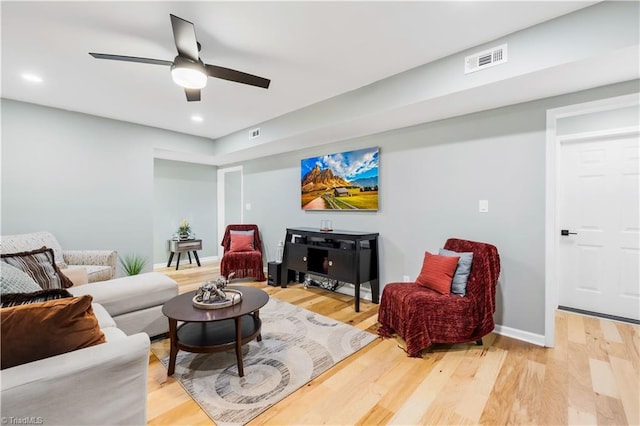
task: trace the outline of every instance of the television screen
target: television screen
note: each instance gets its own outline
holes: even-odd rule
[[[378,210],[378,172],[379,148],[375,147],[303,159],[301,163],[301,208],[307,210]]]

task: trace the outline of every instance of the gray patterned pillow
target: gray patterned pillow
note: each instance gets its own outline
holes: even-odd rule
[[[67,288],[72,286],[73,282],[63,274],[55,263],[54,254],[53,250],[43,246],[41,249],[25,252],[5,254],[0,254],[0,259],[5,262],[25,272],[43,289]]]
[[[21,270],[5,262],[0,262],[0,294],[13,293],[29,293],[41,290],[43,289],[27,274]]]

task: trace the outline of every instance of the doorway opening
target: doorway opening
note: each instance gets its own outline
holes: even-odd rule
[[[555,340],[555,312],[559,304],[560,273],[559,250],[561,239],[567,234],[560,234],[562,224],[559,219],[560,195],[559,187],[562,175],[560,156],[562,143],[568,140],[588,139],[598,137],[637,137],[640,127],[636,117],[629,123],[615,121],[624,114],[616,114],[616,111],[632,110],[640,105],[640,93],[628,95],[548,110],[547,115],[546,144],[546,177],[545,240],[545,346],[553,348]],[[609,117],[609,126],[594,127],[594,120],[583,120],[579,118],[589,118],[597,114],[602,114]]]

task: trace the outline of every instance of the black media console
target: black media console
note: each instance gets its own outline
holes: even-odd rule
[[[289,271],[298,272],[301,277],[308,273],[335,280],[351,283],[355,285],[355,311],[359,313],[360,285],[366,282],[370,283],[373,303],[379,303],[379,284],[378,233],[368,233],[345,231],[321,231],[315,228],[287,228],[285,242],[280,279],[281,287],[286,288],[290,275]]]

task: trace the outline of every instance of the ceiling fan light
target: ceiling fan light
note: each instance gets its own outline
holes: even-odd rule
[[[200,70],[198,69],[186,67],[172,67],[171,74],[173,79],[175,83],[185,88],[192,89],[201,89],[205,87],[207,83],[208,76]]]

